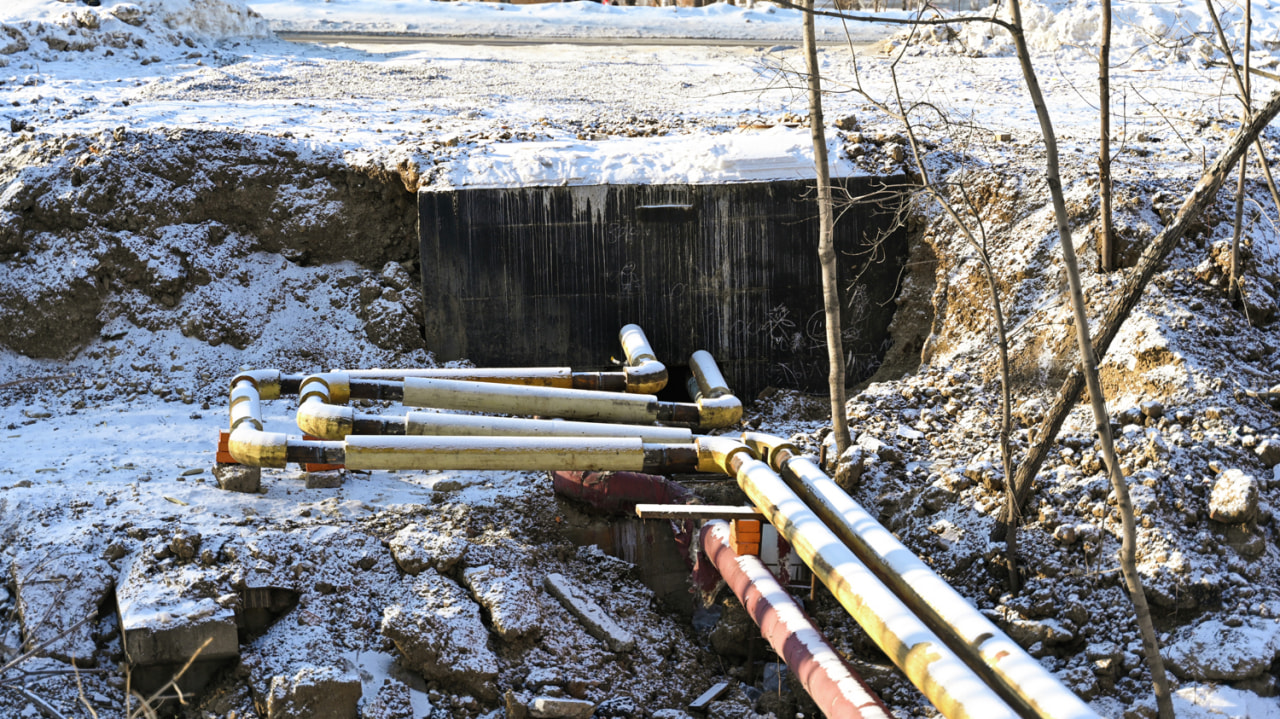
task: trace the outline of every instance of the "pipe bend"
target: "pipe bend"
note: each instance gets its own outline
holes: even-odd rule
[[[355,410],[350,407],[332,405],[321,400],[317,395],[313,394],[298,409],[296,415],[297,426],[306,434],[325,440],[341,440],[354,432]]]
[[[645,359],[637,364],[624,367],[624,371],[626,378],[626,388],[628,392],[643,394],[653,394],[664,389],[668,381],[668,373],[665,365],[655,359]]]
[[[327,403],[335,405],[345,405],[350,399],[350,375],[344,372],[329,372],[310,375],[302,380],[299,390],[299,402],[305,405],[310,397],[317,396]]]
[[[257,390],[260,399],[265,400],[278,399],[281,395],[281,384],[282,374],[280,370],[272,369],[260,369],[239,373],[232,378],[230,385],[233,389],[242,381],[249,381]]]
[[[742,418],[743,408],[741,401],[735,396],[731,394],[724,394],[714,397],[701,396],[697,401],[699,412],[699,426],[705,428],[721,428],[730,426],[738,422]]]
[[[788,440],[778,437],[758,432],[744,432],[741,436],[741,441],[754,451],[756,455],[776,470],[780,470],[777,452],[784,450],[788,451],[794,455],[800,455],[800,450]]]
[[[748,446],[737,440],[727,437],[697,437],[696,442],[698,454],[697,468],[699,472],[723,474],[733,476],[737,473],[730,465],[733,457],[744,452],[748,458],[754,458],[754,454]]]
[[[251,427],[241,426],[231,432],[228,444],[228,451],[237,462],[246,466],[282,468],[286,466],[287,446],[287,434],[272,432],[265,432]]]

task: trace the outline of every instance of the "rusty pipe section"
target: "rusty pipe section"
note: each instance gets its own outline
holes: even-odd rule
[[[775,469],[789,487],[846,546],[918,616],[919,616],[960,656],[1024,716],[1052,719],[1100,719],[1097,714],[932,570],[826,475],[810,458],[801,456],[794,446],[779,438],[756,433],[744,433],[742,440]]]
[[[906,607],[801,500],[766,463],[759,461],[745,444],[724,439],[743,448],[739,451],[719,450],[719,456],[723,458],[722,472],[736,478],[741,488],[810,569],[901,671],[949,719],[1018,719],[1018,715],[930,629]]]
[[[752,555],[737,555],[731,546],[729,524],[721,519],[704,524],[700,535],[702,548],[758,627],[777,655],[781,657],[825,716],[831,719],[892,719],[887,708],[828,642],[792,596],[780,584],[760,559]]]

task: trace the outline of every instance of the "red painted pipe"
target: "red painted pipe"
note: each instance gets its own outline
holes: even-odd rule
[[[758,557],[749,555],[737,556],[730,544],[730,529],[727,521],[709,521],[702,530],[701,543],[704,551],[759,627],[763,635],[828,719],[892,719],[883,703],[825,639],[800,606],[780,584]]]

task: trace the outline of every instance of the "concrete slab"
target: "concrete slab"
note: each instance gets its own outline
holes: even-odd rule
[[[628,652],[635,647],[635,638],[631,633],[619,625],[593,600],[578,587],[560,573],[547,574],[544,580],[544,587],[561,602],[563,606],[581,622],[588,633],[604,642],[612,652]]]
[[[40,654],[81,667],[96,666],[96,644],[92,636],[97,621],[82,621],[99,610],[114,584],[114,572],[106,561],[72,548],[52,547],[47,549],[24,552],[13,561],[10,567],[11,580],[16,592],[16,605],[22,625],[23,651],[46,645]]]

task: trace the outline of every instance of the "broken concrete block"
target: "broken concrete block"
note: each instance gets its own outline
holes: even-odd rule
[[[462,587],[431,569],[427,569],[410,582],[403,597],[384,609],[380,631],[393,641],[403,658],[403,665],[421,674],[424,678],[473,692],[483,701],[496,702],[498,695],[493,683],[499,671],[498,659],[487,646],[488,632],[481,619],[480,608]]]
[[[212,472],[217,481],[220,488],[224,490],[246,493],[256,493],[260,491],[261,485],[261,468],[229,463],[215,463]]]
[[[1222,473],[1215,483],[1210,496],[1209,507],[1210,518],[1216,521],[1230,524],[1247,523],[1257,516],[1259,493],[1257,483],[1253,477],[1237,469],[1229,469]]]
[[[597,604],[579,588],[558,572],[545,576],[544,587],[560,601],[563,606],[581,622],[588,633],[604,642],[612,652],[627,652],[635,647],[635,637],[629,632],[620,626]]]
[[[467,541],[424,528],[417,525],[408,525],[391,538],[389,545],[394,559],[399,567],[408,574],[417,575],[427,568],[432,568],[439,572],[449,572],[463,556],[467,548]]]
[[[533,699],[529,706],[529,715],[535,719],[588,719],[594,711],[594,705],[591,701],[543,696],[538,696]]]
[[[193,656],[198,658],[182,677],[180,687],[184,693],[198,693],[209,678],[225,664],[240,657],[234,611],[205,594],[217,592],[204,569],[195,564],[161,566],[153,551],[143,548],[127,560],[115,590],[126,658],[131,666],[135,685],[145,692],[163,687]]]
[[[306,666],[290,676],[276,676],[272,678],[266,700],[264,719],[356,719],[361,692],[360,678],[354,673],[326,666]]]
[[[48,642],[40,654],[81,667],[92,667],[97,663],[93,656],[97,647],[92,634],[97,622],[91,620],[79,624],[98,610],[114,584],[114,573],[109,564],[101,559],[74,550],[50,548],[46,551],[28,551],[16,558],[11,565],[12,582],[16,592],[16,605],[23,629],[23,650],[29,650]]]
[[[502,569],[489,565],[466,569],[463,573],[463,582],[477,602],[488,611],[494,631],[504,640],[513,641],[529,637],[535,638],[540,634],[542,622],[537,593],[521,576],[512,576]]]
[[[1233,627],[1221,621],[1212,619],[1179,629],[1162,653],[1172,672],[1180,678],[1190,681],[1240,681],[1265,674],[1280,651],[1280,626],[1272,619],[1248,617],[1238,626]]]

